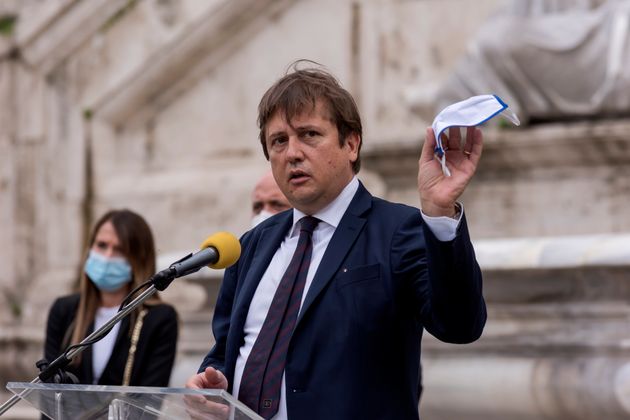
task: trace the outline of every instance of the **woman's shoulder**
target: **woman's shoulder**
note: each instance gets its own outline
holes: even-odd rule
[[[179,327],[179,322],[177,313],[174,307],[165,303],[158,303],[156,304],[146,305],[145,307],[148,311],[144,319],[144,324],[143,333],[151,336],[155,334],[162,336],[166,335],[176,339]]]
[[[164,319],[171,318],[177,319],[177,313],[175,309],[172,305],[162,302],[159,303],[149,305],[145,305],[145,307],[148,311],[147,316],[151,316],[151,318],[160,318]]]
[[[73,294],[67,295],[57,298],[54,302],[51,310],[75,310],[78,306],[80,298],[80,293],[75,293]]]

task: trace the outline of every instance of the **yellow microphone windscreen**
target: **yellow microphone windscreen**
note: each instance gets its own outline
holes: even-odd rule
[[[204,249],[208,247],[214,247],[217,251],[219,255],[219,259],[215,264],[209,265],[210,268],[217,269],[227,268],[235,263],[240,258],[241,248],[239,240],[233,235],[227,232],[218,232],[208,237],[201,245],[199,249]]]

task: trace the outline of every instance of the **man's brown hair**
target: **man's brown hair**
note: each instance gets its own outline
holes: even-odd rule
[[[348,135],[355,133],[360,137],[357,159],[352,166],[353,172],[358,174],[360,167],[360,149],[362,141],[362,125],[356,103],[350,93],[342,87],[335,77],[326,71],[318,68],[298,69],[298,65],[303,62],[318,64],[305,60],[301,60],[292,64],[288,73],[271,86],[263,96],[258,107],[258,125],[260,130],[259,137],[266,158],[269,159],[269,153],[267,149],[265,133],[266,125],[276,112],[283,112],[285,119],[289,122],[296,116],[315,109],[317,101],[321,100],[328,114],[328,118],[336,125],[339,135],[340,146],[344,145]]]

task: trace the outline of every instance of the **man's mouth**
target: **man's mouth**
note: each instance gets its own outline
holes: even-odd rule
[[[301,183],[305,181],[309,178],[309,176],[306,172],[299,170],[295,170],[290,172],[289,177],[289,182],[293,184],[296,184]]]

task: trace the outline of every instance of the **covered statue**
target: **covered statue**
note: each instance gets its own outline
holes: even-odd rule
[[[505,100],[524,122],[580,118],[595,116],[630,115],[630,0],[512,0],[507,3],[501,12],[485,22],[472,42],[466,55],[435,96],[436,109],[440,109],[449,104],[477,94],[496,94]]]

